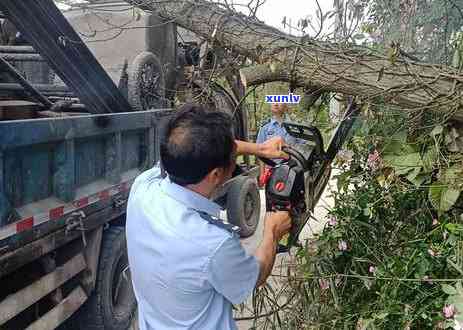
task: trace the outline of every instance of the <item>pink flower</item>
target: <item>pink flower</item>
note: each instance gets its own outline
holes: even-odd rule
[[[433,226],[435,226],[439,224],[439,221],[435,218],[433,218],[432,223]]]
[[[330,216],[328,223],[329,225],[334,227],[335,226],[337,225],[337,221],[336,217],[332,216]]]
[[[375,274],[376,270],[376,267],[371,265],[369,268],[369,272],[373,274]]]
[[[346,251],[348,247],[347,244],[347,242],[343,240],[342,240],[338,242],[338,249],[341,251]]]
[[[452,318],[455,314],[455,306],[451,304],[452,305],[445,305],[443,309],[443,313],[444,317],[448,319],[448,318]]]
[[[319,279],[320,290],[321,289],[323,291],[327,290],[329,288],[329,284],[327,280],[323,279]]]
[[[429,250],[427,251],[429,254],[430,255],[433,257],[437,256],[438,253],[435,251],[431,249],[427,249]]]
[[[374,171],[380,168],[381,163],[381,159],[379,154],[377,150],[376,149],[371,153],[369,155],[367,161],[367,166],[373,170]]]

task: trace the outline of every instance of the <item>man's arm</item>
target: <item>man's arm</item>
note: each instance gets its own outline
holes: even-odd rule
[[[282,137],[274,137],[262,143],[254,143],[236,140],[235,140],[237,147],[237,155],[254,155],[258,157],[269,158],[287,158],[288,156],[282,151],[282,147],[286,145]]]
[[[263,284],[270,274],[274,263],[278,241],[279,241],[281,236],[288,232],[291,224],[288,212],[276,212],[268,213],[265,219],[264,234],[263,240],[259,247],[253,255],[248,255],[245,251],[237,237],[228,237],[220,246],[210,258],[208,272],[207,270],[209,280],[212,286],[234,304],[238,304],[242,302],[251,294],[255,287]]]
[[[270,212],[266,214],[263,240],[255,252],[254,255],[259,262],[260,266],[260,271],[256,286],[258,287],[265,283],[273,268],[277,250],[278,243],[284,235],[288,233],[291,227],[291,220],[288,212],[284,211],[279,211],[277,212]]]

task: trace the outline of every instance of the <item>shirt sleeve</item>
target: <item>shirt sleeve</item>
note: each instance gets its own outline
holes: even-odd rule
[[[263,126],[259,129],[259,133],[257,135],[256,143],[264,143],[267,138],[265,132],[265,126]]]
[[[256,143],[261,143],[265,142],[266,139],[265,128],[263,125],[259,130],[258,135],[256,141]]]
[[[257,283],[260,269],[259,263],[254,256],[247,255],[245,251],[236,237],[230,237],[223,242],[211,259],[209,265],[209,270],[208,274],[210,283],[214,287],[216,291],[220,293],[233,304],[239,304],[246,300],[251,294]]]

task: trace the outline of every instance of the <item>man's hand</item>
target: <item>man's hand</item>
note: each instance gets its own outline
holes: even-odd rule
[[[276,212],[267,212],[265,219],[264,231],[268,230],[271,231],[274,236],[276,241],[280,241],[282,237],[290,231],[291,227],[291,219],[288,211],[278,211]]]
[[[278,136],[270,139],[258,145],[259,147],[259,151],[257,155],[257,156],[270,159],[277,158],[288,158],[288,155],[284,152],[282,150],[283,146],[287,145],[286,144],[283,138]]]
[[[237,146],[236,151],[237,155],[254,155],[260,157],[272,159],[275,158],[288,158],[288,155],[281,150],[286,144],[282,137],[275,137],[270,139],[265,142],[260,144],[243,141],[235,140],[236,146]]]

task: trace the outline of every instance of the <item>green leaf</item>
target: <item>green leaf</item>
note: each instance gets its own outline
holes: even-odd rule
[[[461,280],[460,282],[459,280],[456,284],[456,288],[458,292],[462,297],[463,295],[463,288]],[[463,273],[460,269],[459,271],[463,274]],[[463,309],[462,310],[463,312]]]
[[[425,151],[422,159],[423,161],[423,168],[425,172],[430,172],[433,170],[435,162],[436,162],[438,158],[438,154],[436,149],[433,147]]]
[[[445,226],[446,229],[451,233],[455,233],[462,232],[463,230],[463,225],[459,224],[451,223],[447,223]]]
[[[460,190],[455,189],[453,188],[449,188],[445,190],[443,195],[441,199],[441,210],[445,212],[446,211],[447,211],[455,204],[457,200],[460,195]]]
[[[400,156],[392,155],[386,155],[383,159],[386,166],[392,167],[397,175],[403,175],[407,174],[411,171],[414,171],[410,178],[414,179],[420,172],[423,165],[421,158],[419,153],[416,152]]]
[[[409,176],[407,176],[407,179],[413,183],[414,185],[418,187],[425,183],[429,178],[429,177],[427,174],[421,173],[420,174],[413,178],[409,178]]]
[[[460,195],[460,191],[456,189],[449,187],[441,182],[437,181],[431,186],[429,190],[428,197],[433,207],[437,210],[439,214],[442,214],[450,209],[455,203]]]
[[[336,178],[338,191],[340,192],[344,190],[347,190],[350,179],[352,175],[350,171],[348,171],[340,174],[335,177]]]
[[[399,132],[390,137],[390,139],[385,143],[383,148],[382,150],[382,154],[387,154],[391,153],[399,155],[404,154],[408,152],[413,152],[414,149],[407,143],[407,133],[408,132],[404,131],[403,132]]]
[[[449,295],[455,295],[457,294],[457,290],[453,287],[447,284],[442,284],[441,286],[443,291],[445,291],[443,292]]]
[[[461,61],[460,51],[457,49],[456,51],[455,49],[454,55],[452,61],[452,66],[456,68],[459,68]]]
[[[458,165],[454,165],[454,166],[442,170],[440,174],[441,176],[440,180],[448,184],[454,184],[461,180],[462,174],[462,167]]]
[[[414,167],[413,170],[406,175],[407,180],[408,180],[413,183],[416,179],[418,175],[419,175],[421,171],[421,167]]]
[[[406,144],[408,143],[397,140],[393,140],[384,146],[382,153],[384,155],[394,154],[392,155],[406,155],[412,153],[417,152],[414,148],[414,147],[409,144]]]
[[[463,271],[460,266],[455,263],[449,258],[447,258],[447,263],[451,266],[461,274],[463,275]],[[457,290],[460,295],[463,295],[463,289],[461,285],[461,282],[457,282],[456,287]]]
[[[389,314],[388,312],[385,312],[383,313],[378,314],[374,317],[377,319],[381,320],[386,318]]]
[[[440,208],[440,203],[441,197],[445,188],[439,181],[437,181],[429,188],[428,197],[430,201],[432,206],[437,210],[441,209]]]
[[[359,319],[357,323],[357,327],[355,327],[359,330],[365,330],[370,329],[370,326],[374,326],[374,319],[361,319],[363,318]]]

